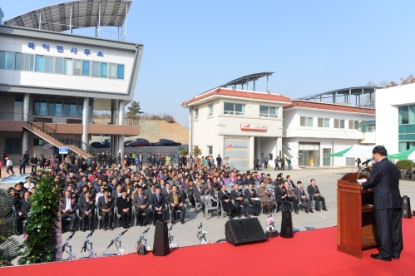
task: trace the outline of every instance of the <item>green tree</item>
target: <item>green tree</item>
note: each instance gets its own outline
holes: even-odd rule
[[[127,115],[130,117],[134,117],[138,114],[139,114],[141,109],[140,106],[139,102],[135,101],[132,101],[129,106],[128,109]]]
[[[32,204],[26,229],[28,237],[26,241],[26,248],[21,259],[20,258],[19,263],[36,263],[51,262],[56,260],[57,246],[58,244],[56,232],[57,226],[60,198],[60,190],[57,184],[53,180],[53,176],[50,174],[42,174],[36,181],[37,185],[35,193],[31,195],[30,200]]]
[[[196,156],[196,158],[200,155],[202,154],[202,150],[196,146],[195,146],[193,150],[193,154],[195,158]]]
[[[183,149],[180,151],[180,155],[184,155],[184,156],[188,154],[188,150],[187,149]]]

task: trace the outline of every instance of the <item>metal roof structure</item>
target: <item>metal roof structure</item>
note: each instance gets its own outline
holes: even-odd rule
[[[250,81],[254,81],[254,82],[260,78],[267,76],[265,77],[267,77],[273,74],[275,72],[263,72],[261,73],[257,73],[248,75],[235,79],[220,86],[221,87],[226,87],[230,86],[243,85],[249,83]]]
[[[4,25],[46,30],[56,32],[71,31],[78,28],[97,27],[104,27],[108,26],[119,27],[123,26],[132,3],[132,0],[82,0],[78,1],[74,1],[61,3],[33,10],[10,19],[4,22]]]
[[[366,86],[358,86],[356,87],[344,88],[325,92],[317,94],[307,96],[295,99],[296,100],[305,100],[318,101],[323,102],[323,99],[332,99],[332,103],[336,103],[343,102],[338,99],[339,95],[344,97],[344,103],[350,103],[351,99],[351,95],[355,97],[355,105],[361,107],[365,106],[366,107],[374,107],[372,99],[372,94],[380,87]],[[362,104],[361,100],[361,96],[369,93],[369,104]]]

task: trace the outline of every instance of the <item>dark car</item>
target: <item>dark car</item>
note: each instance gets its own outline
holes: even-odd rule
[[[149,145],[149,141],[145,139],[139,138],[138,138],[136,139],[129,144],[130,148],[131,147],[148,146]]]
[[[165,139],[160,139],[158,143],[155,144],[158,146],[181,146],[182,144],[171,140]]]
[[[124,147],[129,147],[130,145],[131,142],[132,144],[133,140],[128,140],[124,142]]]
[[[110,142],[107,140],[103,140],[105,141],[98,141],[90,143],[90,146],[93,148],[110,148]]]

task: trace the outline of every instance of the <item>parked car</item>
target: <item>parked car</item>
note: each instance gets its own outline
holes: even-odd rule
[[[182,144],[171,140],[165,139],[160,139],[158,143],[155,144],[158,146],[181,146]]]
[[[124,147],[129,147],[130,145],[131,142],[132,144],[133,140],[128,140],[124,142]]]
[[[129,146],[134,147],[145,146],[149,146],[149,144],[150,144],[148,140],[140,138],[138,138],[136,139],[129,144]]]
[[[148,144],[150,145],[148,146],[157,146],[157,143],[152,142]]]
[[[103,140],[105,141],[97,141],[90,143],[90,146],[94,148],[110,148],[110,142],[107,140]]]

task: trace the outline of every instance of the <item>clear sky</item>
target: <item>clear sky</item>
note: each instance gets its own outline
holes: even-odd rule
[[[330,90],[363,85],[371,81],[377,83],[393,80],[400,83],[400,78],[415,73],[415,1],[357,0],[340,1],[334,0],[293,0],[289,1],[271,0],[176,0],[140,1],[134,0],[128,18],[128,41],[143,43],[145,47],[134,99],[139,101],[143,111],[155,114],[170,113],[184,126],[188,126],[188,110],[180,108],[181,102],[223,83],[247,74],[268,71],[276,72],[270,79],[270,92],[283,94],[293,99]],[[16,0],[0,2],[6,19],[34,9],[60,2],[59,0]],[[257,90],[265,91],[265,80],[257,83]],[[324,73],[322,78],[321,48],[323,53]]]

